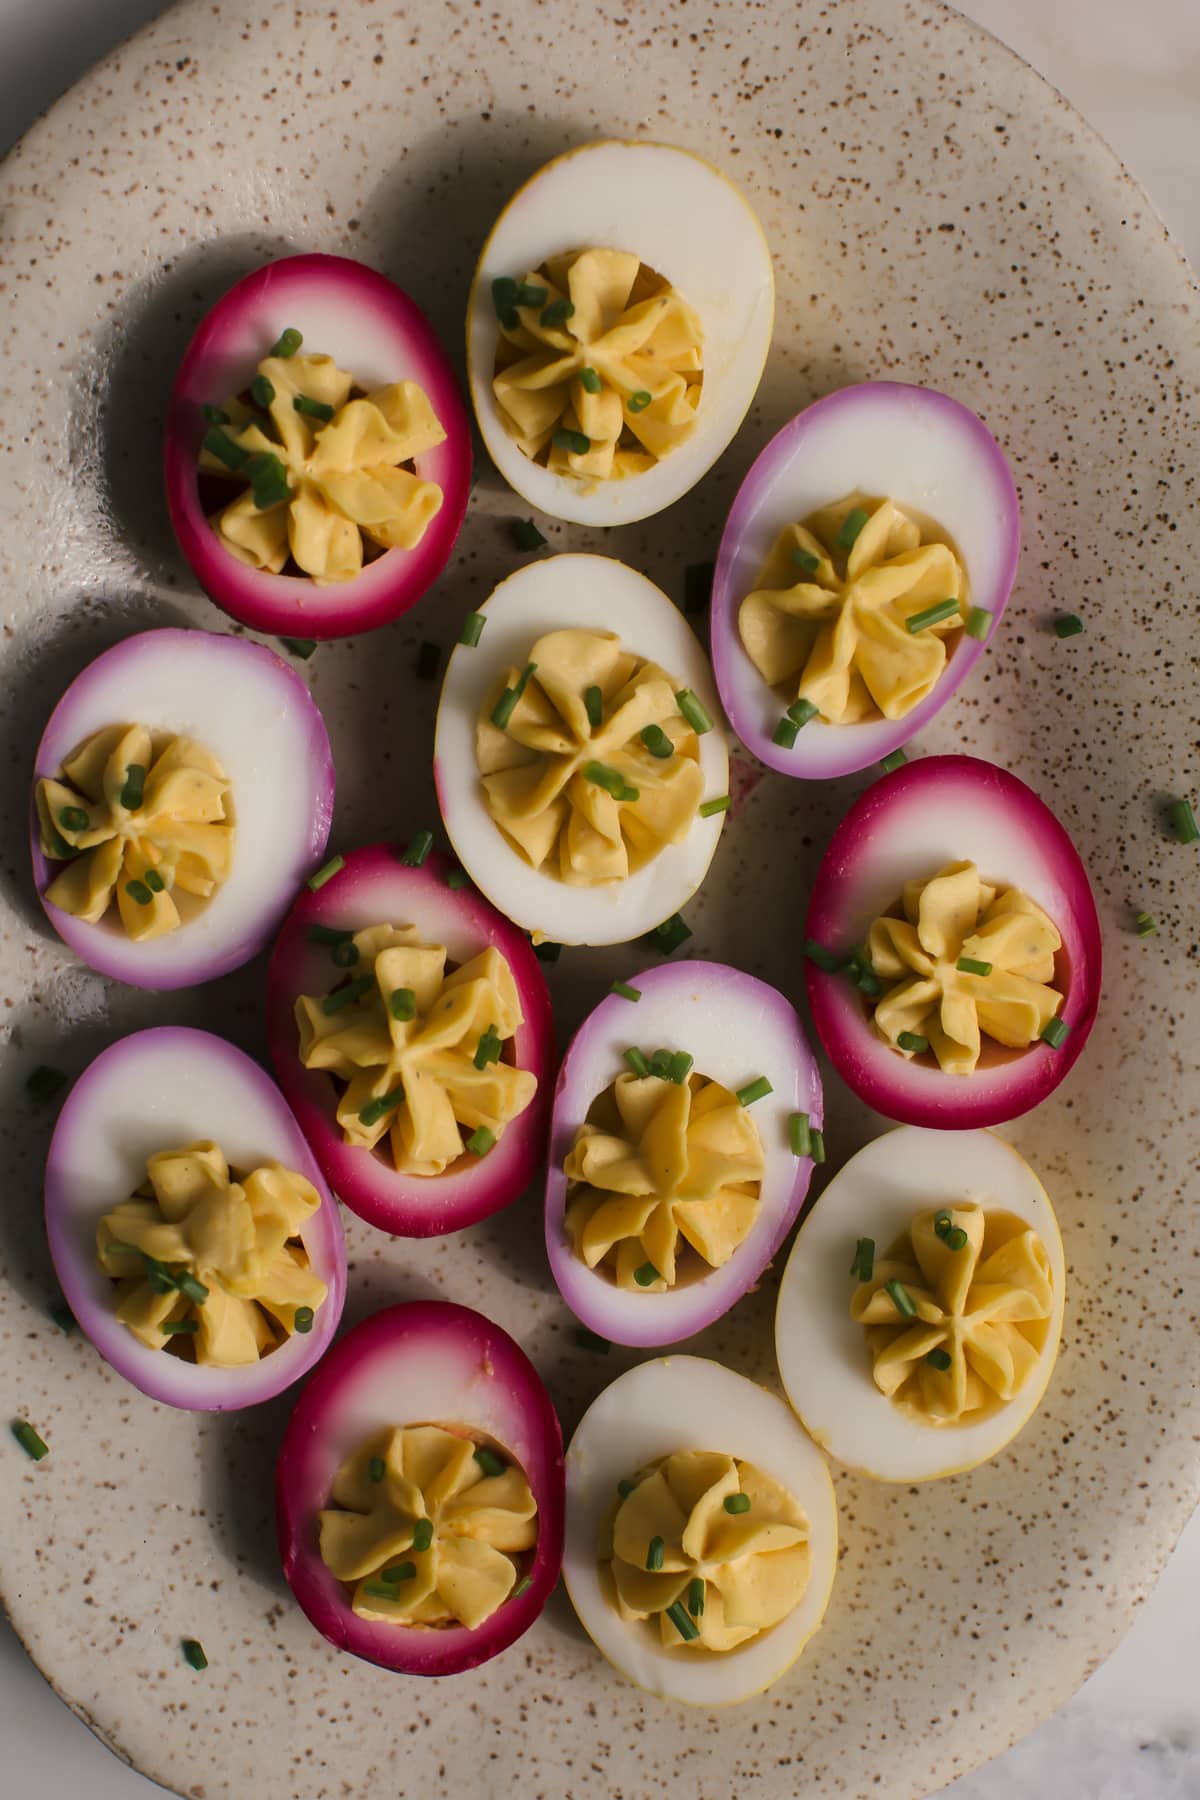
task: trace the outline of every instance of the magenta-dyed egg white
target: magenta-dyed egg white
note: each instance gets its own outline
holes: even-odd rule
[[[315,893],[304,887],[280,931],[267,972],[267,1023],[270,1054],[280,1085],[331,1186],[348,1208],[394,1236],[427,1237],[462,1229],[509,1205],[535,1180],[544,1156],[556,1053],[552,1015],[545,977],[526,937],[506,920],[472,886],[449,887],[455,864],[434,851],[416,868],[401,861],[402,848],[379,844],[355,851]],[[446,946],[448,964],[460,966],[492,945],[506,958],[517,986],[523,1017],[512,1041],[513,1061],[538,1077],[535,1097],[482,1157],[467,1152],[440,1176],[398,1174],[386,1150],[371,1151],[346,1143],[336,1117],[338,1090],[330,1073],[305,1068],[299,1058],[295,1003],[299,996],[328,993],[343,977],[331,958],[330,943],[312,941],[311,928],[353,932],[375,924],[416,925],[424,943]]]
[[[90,966],[129,985],[160,990],[190,987],[227,974],[256,956],[276,931],[298,885],[319,863],[329,837],[336,780],[329,740],[321,714],[302,679],[271,650],[242,638],[170,627],[137,634],[101,654],[72,682],[50,717],[36,754],[34,781],[58,775],[64,760],[95,732],[118,723],[140,724],[153,732],[193,738],[216,757],[228,778],[234,826],[232,866],[228,878],[174,931],[140,942],[126,936],[113,906],[98,923],[89,923],[47,901],[44,892],[64,865],[46,861],[40,846],[36,804],[31,805],[31,850],[34,880],[47,916],[61,938]]]
[[[564,1460],[559,1420],[536,1369],[511,1337],[481,1314],[453,1303],[420,1301],[392,1307],[364,1321],[339,1341],[303,1390],[289,1424],[279,1456],[276,1481],[277,1532],[284,1573],[307,1617],[332,1645],[381,1667],[426,1676],[460,1674],[491,1659],[521,1637],[537,1619],[558,1579],[562,1561],[564,1526]],[[538,1540],[517,1587],[490,1618],[477,1627],[426,1628],[362,1619],[353,1612],[348,1591],[320,1559],[318,1514],[329,1504],[333,1480],[344,1461],[381,1429],[431,1423],[496,1441],[524,1473],[537,1506]]]
[[[1009,597],[1018,562],[1020,527],[1017,495],[1007,459],[981,420],[963,404],[940,392],[894,382],[867,382],[825,396],[788,422],[762,450],[741,485],[724,529],[716,565],[711,608],[712,659],[723,704],[737,736],[765,765],[787,775],[815,779],[839,776],[868,766],[909,741],[938,713],[970,674],[986,644],[963,631],[931,693],[902,717],[834,725],[815,718],[801,729],[791,749],[772,741],[785,704],[759,673],[742,644],[737,618],[780,531],[857,490],[893,500],[932,521],[953,541],[967,574],[968,603],[992,614],[986,638],[994,634]]]
[[[792,1146],[792,1115],[804,1113],[812,1130],[823,1127],[823,1103],[819,1073],[796,1012],[780,993],[757,978],[717,963],[686,961],[645,970],[629,984],[641,997],[635,1002],[614,992],[604,999],[579,1028],[564,1058],[555,1093],[545,1205],[546,1244],[552,1272],[566,1302],[589,1329],[615,1342],[644,1348],[679,1342],[720,1318],[761,1276],[796,1219],[809,1185],[813,1164],[809,1154],[797,1155]],[[629,1067],[624,1054],[632,1046],[648,1054],[662,1048],[689,1053],[693,1072],[740,1094],[765,1076],[772,1091],[750,1102],[765,1158],[756,1217],[749,1233],[720,1268],[708,1269],[697,1256],[681,1268],[677,1285],[664,1291],[620,1289],[602,1266],[591,1270],[575,1250],[565,1228],[569,1184],[563,1167],[593,1103]]]
[[[806,923],[806,939],[841,957],[863,943],[872,922],[897,903],[906,880],[925,880],[953,861],[974,861],[984,880],[1022,891],[1048,915],[1062,938],[1054,982],[1064,997],[1060,1015],[1069,1032],[1058,1048],[1039,1040],[1024,1051],[988,1047],[972,1075],[949,1075],[923,1058],[908,1059],[888,1045],[874,1029],[865,997],[844,972],[826,972],[810,959],[805,963],[808,993],[816,1030],[839,1075],[860,1098],[884,1116],[906,1123],[960,1131],[1011,1121],[1048,1097],[1082,1055],[1099,1001],[1102,955],[1099,921],[1086,870],[1066,831],[1038,796],[1016,777],[978,758],[948,756],[916,760],[881,778],[861,796],[839,825],[820,866]]]
[[[78,1322],[107,1363],[154,1400],[188,1410],[227,1411],[258,1404],[282,1392],[317,1363],[334,1337],[345,1299],[346,1257],[340,1214],[298,1126],[269,1076],[245,1053],[213,1034],[185,1027],[158,1027],[129,1035],[103,1051],[76,1081],[59,1115],[51,1143],[45,1175],[45,1214],[49,1247],[63,1295]],[[204,1366],[144,1345],[116,1316],[115,1287],[96,1259],[96,1231],[102,1216],[144,1184],[149,1156],[204,1140],[217,1142],[233,1169],[247,1172],[272,1160],[308,1179],[321,1195],[321,1204],[299,1233],[312,1269],[328,1288],[308,1334],[296,1332],[254,1365],[231,1368]]]
[[[362,633],[389,622],[416,604],[444,568],[463,521],[470,489],[472,457],[470,425],[451,365],[429,321],[403,290],[379,273],[349,258],[307,253],[275,261],[241,279],[204,317],[185,353],[170,399],[164,449],[167,504],[180,548],[204,590],[228,615],[259,631],[324,639]],[[417,476],[441,487],[443,502],[415,548],[386,550],[349,581],[318,587],[308,576],[276,574],[244,564],[223,548],[202,505],[198,459],[207,424],[201,411],[243,391],[283,330],[298,329],[308,352],[330,355],[366,391],[409,379],[422,386],[446,435],[443,442],[413,459]]]

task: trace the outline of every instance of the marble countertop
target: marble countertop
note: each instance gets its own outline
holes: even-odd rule
[[[1006,1755],[943,1792],[951,1800],[1200,1800],[1200,1517],[1198,1513],[1120,1647],[1067,1706]],[[1200,158],[1200,5],[1191,0],[983,0],[960,0],[960,9],[1006,42],[1065,94],[1121,155],[1195,265],[1200,266],[1200,217],[1195,174]],[[118,1763],[56,1699],[29,1662],[7,1625],[0,1621],[0,1738],[4,1745],[4,1791],[17,1799],[147,1800],[163,1791]],[[98,57],[162,8],[159,0],[0,0],[0,151]]]

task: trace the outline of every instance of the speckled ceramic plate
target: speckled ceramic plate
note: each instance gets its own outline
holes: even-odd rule
[[[496,9],[440,0],[188,0],[73,90],[0,171],[5,429],[0,440],[3,979],[2,1405],[35,1420],[52,1447],[40,1465],[0,1445],[0,1565],[5,1603],[32,1655],[77,1712],[137,1767],[198,1800],[315,1800],[380,1792],[545,1796],[924,1795],[1034,1725],[1111,1649],[1196,1497],[1200,1410],[1195,1375],[1198,1053],[1197,854],[1165,836],[1160,793],[1200,787],[1194,622],[1197,330],[1194,288],[1147,203],[1088,129],[1012,55],[952,13],[902,0],[596,7],[572,0]],[[788,1678],[733,1714],[693,1715],[651,1703],[610,1673],[559,1597],[530,1637],[472,1676],[421,1685],[340,1657],[314,1634],[282,1583],[271,1525],[271,1475],[287,1399],[243,1416],[200,1418],[158,1409],[46,1321],[52,1283],[40,1218],[40,1172],[52,1120],[25,1098],[23,1075],[41,1059],[78,1070],[114,1036],[149,1022],[204,1023],[262,1051],[262,966],[180,997],[119,990],[75,962],[45,927],[26,872],[26,785],[39,728],[67,680],[101,647],[148,623],[227,624],[201,597],[169,539],[156,462],[164,403],[181,348],[211,299],[262,258],[303,247],[353,253],[401,279],[458,354],[471,262],[501,202],[535,166],[569,144],[606,134],[669,138],[710,156],[747,188],[778,258],[776,342],[755,410],[717,469],[665,516],[605,536],[552,526],[554,546],[615,552],[679,595],[685,564],[712,554],[730,498],[756,451],[792,412],[831,388],[870,375],[936,383],[974,407],[1009,450],[1022,496],[1026,550],[1000,641],[919,747],[986,754],[1034,785],[1073,832],[1095,881],[1107,938],[1107,990],[1089,1052],[1049,1104],[1008,1131],[1054,1196],[1071,1266],[1066,1342],[1045,1406],[996,1463],[933,1488],[897,1490],[837,1474],[844,1554],[826,1625]],[[504,522],[519,509],[494,475],[483,473],[453,564],[418,610],[369,640],[325,644],[307,667],[333,736],[340,782],[334,848],[435,822],[429,763],[436,689],[413,681],[415,643],[439,638],[518,560]],[[569,1431],[594,1393],[632,1359],[579,1352],[546,1268],[534,1193],[505,1216],[442,1243],[395,1244],[350,1218],[350,1323],[390,1300],[437,1293],[484,1309],[517,1335],[548,1381]],[[739,803],[692,918],[694,954],[736,963],[801,996],[796,923],[823,844],[867,776],[815,787],[742,766]],[[771,1281],[692,1346],[773,1384]],[[551,972],[564,1032],[637,956],[569,951]],[[831,1168],[879,1126],[829,1078]],[[1056,607],[1084,614],[1086,635],[1061,643],[1047,626]],[[182,1634],[203,1640],[211,1667],[199,1677],[179,1657]],[[1158,916],[1158,938],[1131,936],[1131,905]]]

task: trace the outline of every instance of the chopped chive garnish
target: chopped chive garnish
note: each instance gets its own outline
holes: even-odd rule
[[[59,815],[59,822],[63,829],[78,833],[88,829],[90,822],[88,813],[83,808],[71,806],[62,808]]]
[[[48,1315],[54,1324],[65,1334],[71,1334],[77,1323],[75,1316],[65,1301],[60,1299],[48,1308]]]
[[[517,548],[523,551],[534,551],[544,546],[548,541],[531,519],[517,519],[512,522],[511,531],[513,540]]]
[[[440,646],[432,641],[426,640],[421,643],[418,650],[416,669],[418,679],[429,681],[436,677],[440,662],[441,653]]]
[[[348,1006],[356,1003],[370,990],[374,983],[374,974],[368,974],[357,978],[334,990],[322,999],[322,1011],[327,1016],[333,1016]]]
[[[207,424],[214,425],[227,425],[230,421],[230,414],[224,409],[214,405],[203,404],[200,409],[202,417]]]
[[[736,1091],[736,1097],[741,1107],[746,1108],[773,1092],[772,1085],[765,1076],[760,1076],[742,1088]]]
[[[383,1482],[386,1471],[386,1466],[384,1460],[378,1457],[372,1457],[369,1462],[367,1472],[369,1481],[374,1484],[379,1484]]]
[[[1137,937],[1145,937],[1156,934],[1158,929],[1157,923],[1153,916],[1143,910],[1137,914],[1135,920],[1135,929]]]
[[[65,860],[72,859],[79,854],[78,848],[67,841],[56,828],[51,827],[48,835],[50,847],[48,854],[57,860]]]
[[[491,1063],[499,1060],[502,1048],[502,1041],[494,1025],[490,1025],[481,1036],[474,1055],[473,1062],[476,1069],[482,1071]]]
[[[675,696],[676,704],[681,715],[698,735],[702,735],[713,729],[713,719],[691,689],[685,689],[677,692]]]
[[[810,1131],[812,1161],[818,1165],[823,1164],[826,1159],[826,1153],[823,1132],[820,1128],[813,1127]]]
[[[157,869],[149,868],[144,873],[145,885],[154,893],[160,893],[165,891],[165,882]]]
[[[506,687],[491,714],[491,722],[501,729],[506,729],[514,711],[537,667],[536,663],[531,661],[524,667],[514,687],[510,688]]]
[[[498,317],[505,326],[511,328],[519,323],[515,313],[520,284],[510,276],[501,276],[492,280],[491,287],[493,304]]]
[[[949,1249],[955,1252],[959,1252],[967,1246],[968,1240],[968,1233],[960,1227],[953,1227],[945,1235],[944,1242]]]
[[[615,798],[621,799],[631,792],[620,772],[596,760],[591,760],[583,765],[582,773],[585,780],[603,789]],[[635,798],[639,790],[632,790]]]
[[[993,616],[989,610],[978,606],[972,606],[969,610],[965,624],[965,630],[968,635],[981,642],[986,640],[991,627]]]
[[[603,699],[601,690],[598,685],[590,685],[584,691],[584,705],[590,728],[594,730],[601,726],[603,713]]]
[[[950,1211],[942,1210],[935,1215],[934,1224],[935,1235],[944,1239],[953,1227],[953,1219]]]
[[[637,414],[646,409],[652,402],[653,395],[648,390],[638,390],[630,395],[628,402],[628,410],[632,413]]]
[[[515,304],[522,307],[543,307],[548,299],[548,291],[546,287],[531,283],[524,282],[517,284]]]
[[[300,1335],[307,1335],[312,1329],[314,1321],[314,1313],[312,1308],[308,1306],[301,1306],[294,1309],[293,1320],[293,1330]]]
[[[275,388],[268,378],[258,373],[250,383],[250,393],[255,405],[265,410],[269,409],[275,398]]]
[[[493,1147],[496,1141],[495,1134],[488,1128],[481,1126],[474,1131],[466,1140],[466,1147],[472,1154],[482,1157]]]
[[[680,1637],[685,1641],[692,1641],[698,1638],[699,1630],[690,1617],[681,1602],[677,1600],[666,1608],[666,1615],[671,1621]]]
[[[898,748],[881,759],[880,766],[887,773],[893,772],[907,762],[906,752],[902,748]]]
[[[187,1663],[194,1671],[202,1672],[208,1668],[208,1660],[202,1645],[196,1639],[184,1639],[181,1646],[184,1658]]]
[[[559,959],[563,948],[562,944],[549,940],[545,940],[532,946],[536,958],[540,961],[546,963],[556,963]]]
[[[49,1447],[31,1424],[23,1420],[18,1420],[11,1423],[11,1433],[32,1460],[39,1461],[49,1454]]]
[[[702,818],[709,818],[730,811],[732,797],[728,794],[702,802],[698,809],[698,815]]]
[[[25,1079],[26,1091],[33,1100],[41,1102],[51,1099],[66,1085],[68,1078],[64,1071],[49,1065],[37,1065]]]
[[[469,877],[463,869],[457,867],[449,870],[446,876],[446,884],[452,891],[460,891],[469,885]]]
[[[311,638],[283,637],[280,641],[289,652],[301,660],[308,660],[314,653],[317,647],[317,640]]]
[[[904,1031],[898,1034],[897,1043],[898,1047],[903,1051],[915,1054],[923,1054],[929,1050],[929,1040],[925,1035]]]
[[[415,1563],[406,1560],[383,1569],[381,1573],[382,1581],[389,1584],[393,1587],[398,1583],[414,1579],[417,1573]],[[394,1596],[389,1593],[389,1598]]]
[[[289,360],[298,351],[303,341],[301,332],[294,328],[286,328],[277,339],[270,352],[271,356]]]
[[[280,503],[288,498],[290,492],[286,466],[274,453],[261,452],[253,456],[246,469],[251,485],[253,501],[256,510],[265,510]]]
[[[196,1334],[199,1329],[198,1321],[194,1319],[182,1319],[178,1320],[166,1320],[161,1324],[160,1329],[164,1335],[181,1335]]]
[[[676,1085],[682,1085],[687,1080],[694,1063],[694,1058],[687,1052],[679,1051],[670,1056],[665,1078]]]
[[[145,765],[131,764],[126,767],[125,779],[119,798],[119,804],[126,810],[131,812],[136,811],[143,805],[144,785],[147,772]]]
[[[433,1538],[433,1525],[430,1519],[424,1517],[416,1521],[413,1531],[413,1549],[419,1553],[424,1553],[429,1549]]]
[[[703,1617],[705,1597],[705,1583],[703,1578],[695,1577],[690,1582],[688,1591],[687,1610],[695,1617]]]
[[[651,1072],[650,1064],[642,1051],[636,1047],[631,1046],[623,1052],[623,1058],[637,1077],[644,1079],[650,1076]]]
[[[924,1361],[937,1370],[944,1373],[950,1369],[952,1362],[950,1354],[942,1348],[934,1348],[925,1354]]]
[[[360,959],[360,953],[357,946],[351,941],[344,941],[333,946],[331,954],[333,963],[339,968],[346,969],[356,965]]]
[[[654,1264],[648,1261],[634,1271],[634,1280],[640,1287],[647,1287],[661,1279],[661,1275]]]
[[[522,1597],[532,1587],[532,1578],[528,1576],[524,1576],[517,1584],[512,1591],[510,1598],[515,1599]]]
[[[333,406],[303,394],[296,394],[293,399],[293,408],[297,413],[325,422],[333,419],[335,410]]]
[[[812,938],[805,940],[804,951],[806,958],[814,963],[826,973],[836,973],[842,966],[842,958]]]
[[[610,1341],[586,1327],[577,1327],[574,1336],[574,1340],[577,1346],[600,1354],[607,1354],[611,1349]]]
[[[908,617],[905,622],[908,633],[915,635],[929,627],[942,622],[957,614],[961,608],[957,598],[948,597]]]
[[[579,371],[579,379],[583,387],[588,393],[595,394],[601,392],[602,382],[599,374],[593,367],[585,366]]]
[[[796,726],[801,728],[819,714],[819,707],[809,700],[801,696],[787,708],[787,716]]]
[[[772,735],[772,740],[775,745],[789,750],[794,747],[800,728],[798,724],[784,714],[780,719]]]
[[[662,1537],[657,1535],[651,1539],[647,1549],[646,1562],[646,1570],[655,1572],[660,1571],[663,1566],[665,1549],[665,1543]]]
[[[504,1474],[508,1464],[488,1446],[482,1445],[475,1448],[473,1455],[483,1475],[489,1477],[494,1477]]]
[[[1059,1017],[1052,1017],[1047,1023],[1040,1034],[1043,1041],[1053,1048],[1057,1049],[1061,1046],[1069,1034],[1070,1028],[1069,1024]]]
[[[891,1298],[898,1313],[905,1318],[912,1318],[916,1316],[916,1308],[906,1287],[898,1279],[890,1279],[884,1285],[884,1289]]]
[[[577,455],[585,455],[591,450],[591,440],[587,435],[567,428],[560,428],[554,432],[552,441],[555,447]]]
[[[853,1262],[849,1272],[861,1282],[869,1282],[872,1278],[874,1269],[875,1241],[871,1238],[857,1238]]]
[[[388,1092],[372,1098],[360,1108],[358,1116],[361,1123],[368,1128],[373,1126],[388,1113],[393,1111],[404,1101],[404,1087],[398,1087]]]
[[[617,1490],[621,1499],[626,1499],[635,1491],[639,1484],[637,1481],[625,1478],[619,1481],[617,1485]]]
[[[660,1049],[655,1051],[649,1059],[649,1070],[651,1075],[657,1079],[663,1081],[670,1079],[670,1073],[672,1057],[669,1051],[665,1049]]]
[[[311,924],[308,930],[307,936],[309,941],[321,945],[333,946],[349,942],[355,934],[349,929],[335,928],[319,924]]]
[[[574,314],[575,308],[572,302],[564,298],[558,298],[546,305],[540,315],[540,324],[545,327],[554,328],[565,324]]]
[[[183,1271],[172,1277],[174,1284],[182,1294],[196,1304],[201,1305],[205,1303],[210,1295],[208,1287],[188,1271]]]
[[[956,962],[956,969],[961,972],[983,977],[989,976],[992,972],[993,963],[965,956],[960,956]]]
[[[820,568],[820,558],[812,552],[802,547],[795,547],[792,552],[792,562],[806,574],[813,574]]]
[[[1056,636],[1062,640],[1083,633],[1085,628],[1083,619],[1078,614],[1069,613],[1058,616],[1053,623],[1053,628]]]
[[[1190,800],[1185,797],[1173,799],[1170,803],[1168,811],[1169,820],[1173,833],[1180,843],[1186,844],[1196,841],[1200,834],[1200,827],[1197,823]]]
[[[481,613],[473,611],[467,614],[463,622],[459,637],[459,643],[468,647],[474,647],[478,645],[487,619]]]
[[[393,1587],[380,1583],[365,1583],[363,1589],[364,1594],[374,1598],[381,1598],[387,1600],[395,1600],[397,1596]]]
[[[312,892],[318,891],[344,867],[344,858],[340,855],[336,855],[328,861],[307,880],[307,885]]]
[[[639,734],[640,739],[651,755],[659,759],[668,759],[674,755],[674,745],[667,733],[658,725],[652,723],[643,728]]]
[[[723,1502],[724,1510],[731,1515],[739,1515],[748,1512],[751,1507],[750,1497],[743,1493],[736,1493],[725,1497]]]
[[[221,426],[214,425],[210,427],[203,437],[202,448],[234,473],[241,470],[249,458],[249,452],[233,440]]]
[[[710,604],[715,568],[713,561],[705,561],[686,566],[684,573],[684,610],[690,614],[700,613]]]
[[[153,895],[150,889],[140,880],[135,879],[125,883],[125,891],[139,906],[149,906],[153,900]]]
[[[811,1156],[811,1134],[808,1112],[795,1112],[789,1115],[789,1139],[793,1155],[799,1158]]]
[[[400,860],[404,866],[419,867],[423,866],[433,845],[433,833],[427,829],[413,833]]]
[[[861,507],[855,507],[849,511],[838,530],[837,541],[840,547],[848,551],[852,549],[862,530],[868,522],[869,513]]]
[[[641,990],[623,981],[614,981],[610,987],[610,992],[631,1002],[641,1001]]]
[[[644,935],[642,942],[649,948],[657,950],[661,955],[670,955],[693,934],[680,913],[675,913],[652,931]]]

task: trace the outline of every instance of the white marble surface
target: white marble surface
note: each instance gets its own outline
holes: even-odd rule
[[[947,1800],[1200,1800],[1200,1518],[1198,1514],[1120,1648],[1066,1707],[1005,1756],[944,1792]],[[1186,253],[1200,267],[1200,209],[1195,175],[1200,165],[1200,0],[969,0],[959,9],[989,28],[1057,86],[1111,143],[1146,189]],[[0,1621],[0,1791],[16,1800],[146,1800],[162,1791],[114,1760],[45,1686],[7,1627]],[[108,48],[162,9],[157,0],[0,0],[0,152],[62,90]]]

